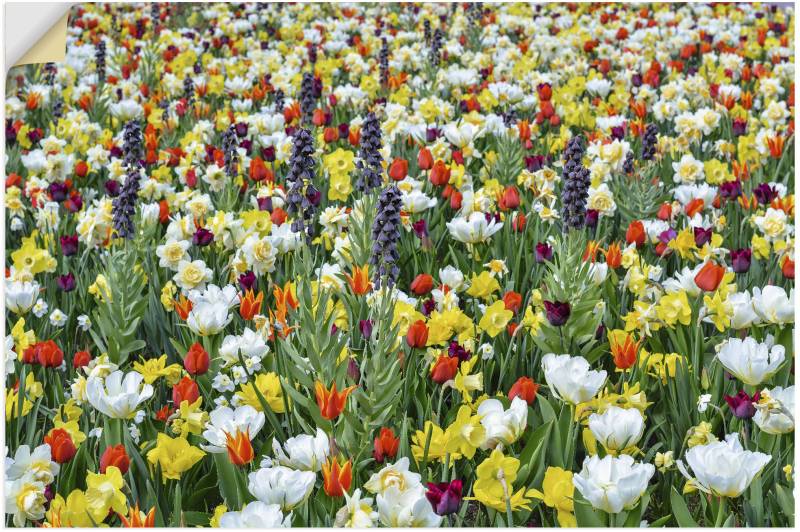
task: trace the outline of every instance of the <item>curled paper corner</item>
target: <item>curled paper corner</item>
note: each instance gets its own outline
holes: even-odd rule
[[[6,67],[38,63],[63,62],[65,58],[66,46],[67,24],[71,3],[33,3],[10,2],[5,4],[5,61]]]

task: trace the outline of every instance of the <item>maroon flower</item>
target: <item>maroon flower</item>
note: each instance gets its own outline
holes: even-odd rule
[[[546,312],[546,316],[549,323],[554,326],[561,326],[566,323],[570,315],[571,309],[569,303],[565,302],[560,302],[542,301]]]
[[[754,404],[758,402],[760,398],[760,392],[756,392],[751,398],[744,390],[740,391],[734,396],[725,395],[724,398],[728,404],[734,416],[740,419],[749,419],[753,417],[756,411]]]
[[[731,250],[730,253],[732,270],[736,273],[745,273],[750,269],[752,253],[748,247],[736,250]]]
[[[208,245],[214,240],[214,236],[212,232],[204,228],[198,228],[193,237],[193,244],[199,247],[203,247]]]
[[[538,242],[535,247],[535,259],[537,263],[540,263],[551,260],[553,256],[553,248],[548,244],[544,242]]]
[[[444,516],[457,512],[461,504],[462,498],[462,481],[457,479],[449,483],[445,482],[441,483],[427,483],[428,490],[426,496],[437,515]]]

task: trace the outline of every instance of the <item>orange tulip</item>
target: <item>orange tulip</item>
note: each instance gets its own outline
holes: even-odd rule
[[[630,244],[635,242],[637,247],[641,247],[645,243],[646,235],[643,223],[639,219],[631,222],[626,232],[626,242]]]
[[[525,400],[531,406],[535,400],[539,387],[531,378],[524,376],[518,379],[512,386],[508,393],[509,400],[513,400],[515,397],[519,397]]]
[[[179,294],[179,299],[174,302],[174,307],[180,318],[185,321],[192,309],[192,302],[186,298],[185,298],[183,294]]]
[[[422,273],[417,275],[410,285],[410,290],[416,295],[422,295],[426,294],[432,290],[433,286],[433,279],[431,275],[426,273]]]
[[[789,256],[785,256],[782,263],[781,270],[785,278],[790,279],[794,279],[795,265],[795,261],[790,258]]]
[[[372,284],[369,279],[369,264],[362,267],[354,266],[352,271],[352,275],[346,273],[345,275],[351,288],[356,295],[363,295],[369,292],[372,288]]]
[[[407,176],[408,172],[408,160],[401,158],[394,158],[389,168],[388,174],[393,180],[398,181],[402,181]]]
[[[252,320],[254,316],[260,314],[264,295],[262,291],[259,291],[257,296],[254,296],[253,290],[249,289],[243,297],[240,293],[240,305],[239,312],[242,318],[247,321]]]
[[[775,136],[767,139],[770,154],[773,158],[778,159],[782,156],[785,140],[780,134]]]
[[[708,292],[714,292],[720,284],[726,272],[725,268],[710,261],[704,265],[696,275],[694,279],[696,285],[701,289]]]
[[[330,390],[327,389],[322,382],[316,380],[315,389],[316,401],[320,410],[322,417],[328,420],[332,420],[339,416],[344,410],[346,405],[346,401],[349,395],[357,386],[353,385],[342,390],[341,392],[337,391],[336,382],[332,383]]]
[[[596,262],[596,258],[597,252],[601,249],[599,243],[591,239],[587,244],[585,250],[581,259],[585,262],[589,261],[593,263]]]
[[[431,379],[438,384],[442,384],[454,378],[458,371],[459,361],[459,357],[451,357],[446,354],[439,356],[431,370]]]
[[[241,466],[248,464],[254,459],[254,452],[249,435],[249,430],[241,431],[237,430],[235,437],[226,431],[225,433],[227,442],[226,445],[229,458],[234,465]]]
[[[379,436],[374,439],[374,445],[373,456],[378,463],[383,463],[386,458],[393,458],[396,456],[399,446],[400,440],[395,435],[391,428],[382,427]]]
[[[608,249],[603,252],[605,257],[606,263],[610,268],[614,269],[618,268],[621,264],[622,260],[622,255],[620,247],[618,243],[614,242],[608,246]]]
[[[635,364],[638,356],[638,351],[641,341],[635,342],[633,336],[622,330],[613,330],[608,332],[608,337],[610,346],[610,350],[617,368],[625,370],[629,368]]]
[[[424,348],[427,342],[429,333],[428,328],[423,320],[418,320],[409,326],[406,337],[407,344],[412,348]]]
[[[418,165],[421,170],[428,170],[432,168],[433,164],[433,160],[431,152],[426,148],[421,148],[418,155]]]
[[[352,483],[352,464],[350,460],[346,461],[342,466],[336,458],[328,459],[322,466],[324,484],[324,490],[327,495],[331,497],[341,497],[349,490]]]
[[[59,464],[64,464],[70,461],[75,455],[77,450],[69,433],[64,428],[53,428],[44,438],[44,443],[49,444],[51,452],[51,456],[54,461]]]
[[[704,200],[700,198],[695,198],[687,203],[684,209],[688,217],[692,217],[703,210],[705,206]]]
[[[437,160],[434,164],[432,169],[430,173],[429,179],[433,185],[438,186],[442,186],[446,185],[449,181],[450,177],[450,170],[445,164],[442,160]]]
[[[514,291],[508,291],[503,295],[503,300],[506,310],[509,310],[515,313],[519,310],[522,302],[522,295]]]
[[[118,513],[118,515],[124,527],[129,528],[155,528],[155,507],[151,508],[146,514],[140,510],[138,503],[133,507],[132,507],[128,513],[128,517]]]

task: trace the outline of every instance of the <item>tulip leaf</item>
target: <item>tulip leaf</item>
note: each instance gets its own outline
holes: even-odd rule
[[[228,508],[233,508],[237,509],[241,507],[241,503],[238,491],[237,481],[235,477],[236,473],[232,464],[225,453],[213,453],[213,457],[217,471],[217,475],[221,491],[226,504]]]
[[[693,519],[684,499],[673,486],[670,495],[671,508],[674,516],[679,527],[698,527],[697,522]]]
[[[578,527],[605,527],[606,525],[604,518],[595,510],[589,502],[585,500],[577,489],[574,491],[574,511]]]

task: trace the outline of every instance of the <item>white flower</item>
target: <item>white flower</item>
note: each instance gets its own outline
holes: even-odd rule
[[[159,266],[163,268],[168,268],[178,272],[180,263],[189,258],[188,250],[192,244],[187,240],[178,240],[168,239],[165,244],[157,246],[156,251],[156,256],[159,257]]]
[[[508,410],[504,409],[502,403],[496,399],[485,399],[478,408],[477,413],[481,418],[481,422],[486,432],[486,439],[482,447],[486,449],[495,448],[499,443],[508,446],[517,441],[524,431],[527,425],[528,406],[524,399],[515,396]]]
[[[45,315],[48,311],[49,307],[47,302],[40,298],[36,302],[33,307],[33,312],[36,317],[40,318]]]
[[[610,406],[603,414],[594,413],[589,416],[588,427],[595,439],[608,450],[622,451],[638,443],[644,432],[644,419],[642,413],[636,408],[625,409],[615,406]]]
[[[234,437],[239,433],[247,433],[251,442],[264,425],[265,419],[264,413],[256,411],[252,406],[246,405],[238,407],[234,410],[226,406],[216,408],[209,415],[209,421],[202,435],[210,444],[200,444],[201,448],[208,452],[215,453],[224,453],[227,449],[227,433]]]
[[[305,501],[315,486],[316,473],[308,471],[297,471],[287,467],[278,465],[273,467],[260,469],[248,475],[248,489],[252,495],[262,502],[269,504],[278,504],[285,511],[290,511]]]
[[[86,384],[86,398],[93,407],[110,418],[119,419],[129,419],[134,415],[139,404],[150,398],[153,394],[153,387],[149,384],[143,384],[144,378],[140,373],[133,371],[123,375],[122,371],[117,370],[108,375],[105,379],[95,376],[89,377]]]
[[[13,281],[5,280],[5,296],[6,308],[18,315],[24,315],[32,308],[39,294],[40,287],[38,283],[34,281],[27,282]]]
[[[768,241],[782,240],[788,234],[793,233],[793,228],[788,222],[788,218],[785,212],[782,210],[769,207],[764,215],[754,217],[753,221],[758,228],[763,234]]]
[[[52,326],[59,328],[64,326],[67,322],[68,316],[59,309],[54,309],[49,316],[49,320]]]
[[[441,523],[442,517],[435,514],[431,505],[425,496],[425,490],[421,485],[417,488],[402,491],[396,486],[391,486],[376,496],[376,503],[380,520],[383,525],[389,527],[438,527]]]
[[[707,409],[712,397],[711,394],[701,394],[698,398],[697,404],[697,408],[699,413],[704,413]]]
[[[479,346],[478,350],[483,360],[490,360],[494,355],[494,349],[491,343],[485,343]]]
[[[407,193],[403,192],[401,196],[403,210],[411,214],[417,214],[431,208],[435,207],[437,203],[436,199],[429,197],[423,192],[420,190],[413,190]]]
[[[179,287],[186,291],[204,288],[206,283],[212,280],[213,276],[213,271],[206,266],[205,262],[201,260],[197,260],[190,262],[186,260],[180,260],[177,266],[176,273],[172,278]]]
[[[618,457],[608,455],[601,459],[595,455],[585,459],[580,473],[573,476],[573,483],[575,487],[588,502],[595,508],[610,513],[618,513],[625,509],[630,509],[635,506],[646,489],[649,481],[655,471],[655,467],[651,464],[636,463],[630,455],[622,455]]]
[[[262,275],[274,271],[278,250],[274,245],[271,237],[260,237],[256,234],[251,234],[245,241],[241,249],[247,263],[252,271],[257,275]]]
[[[690,154],[684,154],[679,162],[673,162],[672,167],[675,172],[673,178],[676,183],[681,183],[690,184],[704,179],[704,168],[702,162],[698,161]]]
[[[686,478],[691,480],[694,486],[706,493],[710,493],[717,496],[732,497],[737,497],[745,491],[755,477],[766,465],[771,460],[771,456],[763,453],[744,450],[739,441],[737,432],[726,436],[725,441],[716,441],[708,444],[695,446],[687,451],[685,458],[695,477],[690,476],[682,460],[676,462],[679,470]]]
[[[590,80],[585,83],[585,88],[590,94],[604,98],[608,95],[612,87],[612,83],[608,79],[600,78],[595,78]]]
[[[761,390],[761,400],[755,405],[756,411],[752,421],[764,432],[775,435],[788,433],[794,430],[795,387],[794,385],[784,388],[779,386],[771,389]]]
[[[45,484],[28,475],[14,480],[6,480],[4,485],[5,503],[5,513],[13,515],[13,522],[16,527],[25,527],[26,520],[37,521],[43,520],[45,513],[45,505],[47,501],[45,494]]]
[[[758,287],[753,287],[752,304],[757,315],[765,322],[773,324],[785,324],[794,322],[794,292],[793,287],[790,291],[788,296],[782,287],[772,285],[768,285],[761,289]]]
[[[449,265],[439,270],[439,280],[454,291],[458,292],[465,288],[464,274],[458,269],[450,265]]]
[[[220,528],[258,528],[262,529],[279,528],[291,528],[291,513],[284,517],[280,506],[276,504],[267,504],[260,501],[256,501],[246,505],[241,511],[227,512],[221,516],[219,523]]]
[[[496,221],[493,217],[490,222],[486,220],[486,216],[481,212],[472,212],[468,218],[458,217],[447,223],[446,225],[452,237],[460,242],[472,244],[487,241],[494,234],[502,229],[503,223]]]
[[[210,336],[222,331],[231,320],[233,316],[229,314],[229,307],[225,304],[221,302],[215,303],[206,303],[194,306],[187,317],[186,324],[192,331],[201,336]]]
[[[13,458],[7,457],[5,464],[5,480],[10,481],[20,479],[24,477],[30,477],[32,480],[41,482],[46,485],[52,483],[59,472],[60,468],[59,464],[51,460],[51,449],[49,444],[44,444],[37,447],[31,452],[29,445],[22,445],[18,447]]]
[[[593,398],[605,382],[607,374],[605,370],[597,371],[591,370],[589,362],[581,356],[557,355],[551,353],[544,356],[542,360],[542,365],[546,381],[554,396],[561,400],[575,405]]]
[[[393,487],[397,488],[400,492],[421,487],[421,476],[420,474],[409,471],[409,458],[403,457],[393,464],[387,464],[379,471],[373,474],[368,481],[364,484],[364,488],[373,493],[380,494],[385,492],[388,488]]]
[[[82,314],[77,317],[77,323],[79,328],[84,331],[88,331],[91,327],[92,323],[89,317],[84,314]]]
[[[773,345],[774,339],[769,335],[764,343],[760,343],[750,336],[743,340],[731,337],[716,347],[718,353],[717,358],[727,371],[744,383],[755,386],[760,384],[775,374],[785,359],[785,349],[781,344]]]
[[[352,496],[344,492],[345,504],[336,514],[334,526],[338,528],[369,528],[374,526],[379,516],[372,508],[372,498],[361,498],[361,489],[355,489]]]
[[[322,429],[318,428],[315,436],[304,434],[287,439],[283,446],[275,439],[273,439],[273,451],[276,460],[279,464],[299,470],[317,472],[330,454],[330,443],[327,435]]]
[[[733,314],[731,317],[731,328],[737,330],[747,328],[753,325],[759,324],[761,320],[754,310],[750,294],[750,292],[740,292],[732,293],[728,295],[727,301],[731,306],[733,310]]]

